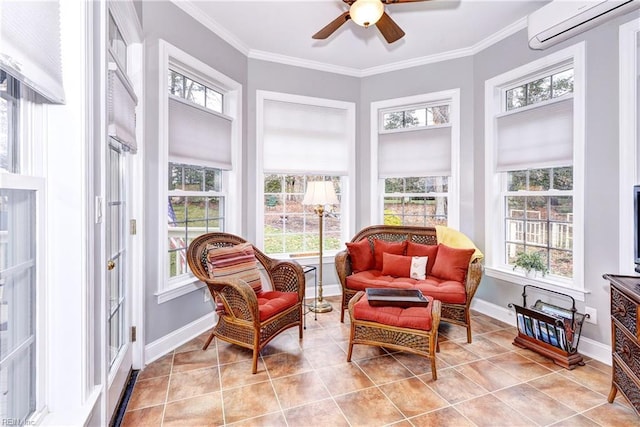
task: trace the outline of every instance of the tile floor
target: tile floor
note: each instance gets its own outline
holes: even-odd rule
[[[390,352],[378,347],[355,345],[352,363],[345,362],[350,326],[339,322],[339,299],[330,296],[334,311],[317,315],[317,322],[309,313],[303,340],[298,340],[296,328],[282,334],[265,348],[260,358],[257,374],[251,375],[251,352],[215,339],[206,352],[200,349],[208,334],[204,334],[152,363],[140,372],[122,422],[123,426],[436,426],[622,426],[640,425],[640,420],[620,393],[613,405],[607,402],[610,385],[610,367],[595,360],[588,360],[585,366],[569,371],[528,350],[520,349],[511,344],[516,332],[515,328],[478,313],[472,313],[473,344],[467,344],[465,328],[441,323],[438,362],[438,380],[432,381],[429,362],[421,357],[399,352]]]

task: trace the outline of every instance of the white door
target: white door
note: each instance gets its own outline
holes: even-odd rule
[[[116,409],[125,386],[132,366],[131,319],[131,290],[128,282],[129,254],[127,248],[128,217],[127,182],[128,177],[127,170],[126,152],[117,140],[109,138],[106,160],[105,241],[106,254],[107,258],[105,263],[106,277],[106,360],[109,371],[108,382],[107,414],[110,418]]]

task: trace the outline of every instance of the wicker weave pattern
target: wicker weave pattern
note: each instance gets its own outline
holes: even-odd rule
[[[408,347],[412,349],[416,352],[426,353],[428,357],[429,345],[429,336],[422,336],[415,333],[381,328],[378,326],[357,325],[356,323],[353,343],[367,343],[374,342],[379,345],[392,345],[400,347]]]
[[[281,332],[289,328],[298,326],[299,338],[302,339],[303,333],[302,322],[305,285],[305,276],[301,267],[296,261],[283,261],[272,259],[254,247],[255,256],[269,278],[275,291],[296,292],[298,297],[296,305],[264,321],[260,321],[258,303],[255,291],[245,282],[238,279],[210,280],[205,260],[207,246],[223,247],[246,243],[241,237],[226,233],[208,233],[194,239],[187,249],[187,261],[192,272],[196,277],[207,285],[214,301],[223,305],[224,309],[218,312],[218,322],[204,347],[206,349],[214,337],[254,350],[252,372],[256,374],[259,351]]]
[[[351,357],[354,344],[373,345],[417,354],[429,358],[431,363],[432,379],[437,380],[436,361],[435,354],[438,348],[438,332],[441,316],[441,302],[435,299],[431,304],[432,327],[430,331],[420,330],[391,326],[376,322],[354,319],[354,306],[364,295],[364,291],[359,291],[351,300],[348,307],[351,324],[347,362],[351,361]]]
[[[428,227],[397,226],[385,225],[375,225],[363,229],[352,238],[351,242],[357,242],[366,238],[371,242],[375,239],[381,239],[389,241],[397,241],[408,240],[422,244],[438,244],[436,227]],[[466,327],[468,343],[472,343],[470,305],[480,283],[483,272],[483,265],[478,261],[474,261],[469,266],[465,283],[466,295],[466,302],[462,304],[443,304],[442,311],[442,319],[450,323]],[[352,274],[351,262],[347,251],[343,250],[335,255],[335,267],[342,289],[342,305],[341,322],[344,322],[344,313],[348,308],[349,302],[357,292],[346,287],[346,278]]]

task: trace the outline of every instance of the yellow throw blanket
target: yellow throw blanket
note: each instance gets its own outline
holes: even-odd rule
[[[472,256],[471,261],[483,259],[484,255],[466,235],[459,231],[448,227],[436,225],[437,242],[455,248],[470,249],[472,248],[476,250]]]

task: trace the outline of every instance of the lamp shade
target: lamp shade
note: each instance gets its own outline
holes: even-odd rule
[[[384,4],[379,0],[358,0],[350,6],[349,17],[357,24],[364,27],[375,24],[380,19],[384,12]]]
[[[330,181],[315,181],[311,182],[308,182],[306,192],[302,202],[305,205],[328,205],[339,204],[335,191],[333,183]]]

